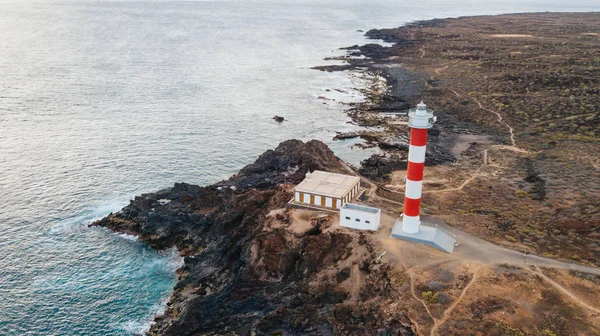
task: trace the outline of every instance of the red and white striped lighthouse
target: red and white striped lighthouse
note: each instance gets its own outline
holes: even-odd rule
[[[416,108],[410,109],[409,113],[410,141],[408,156],[408,161],[404,205],[404,211],[402,221],[402,231],[406,233],[414,234],[419,232],[420,220],[420,208],[424,167],[428,129],[431,128],[436,119],[433,114],[433,111],[427,109],[426,105],[421,101]]]

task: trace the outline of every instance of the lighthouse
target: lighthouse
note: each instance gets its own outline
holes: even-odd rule
[[[426,244],[442,250],[446,252],[451,253],[454,247],[455,241],[453,237],[436,227],[426,226],[421,226],[420,213],[420,209],[426,150],[428,131],[433,125],[436,120],[432,110],[428,109],[425,103],[422,101],[414,108],[409,110],[408,114],[409,118],[410,135],[406,181],[404,204],[404,210],[402,218],[398,219],[393,227],[391,237],[413,241]]]
[[[402,222],[402,231],[409,233],[418,233],[420,224],[420,208],[422,188],[428,131],[436,120],[433,111],[427,109],[426,104],[422,101],[414,108],[409,110],[410,143],[409,146],[404,205],[404,210]]]

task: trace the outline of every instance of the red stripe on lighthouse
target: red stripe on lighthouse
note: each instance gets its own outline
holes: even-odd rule
[[[420,181],[423,179],[424,169],[424,163],[415,163],[410,161],[408,162],[407,171],[407,179],[413,181]]]
[[[425,146],[427,142],[428,129],[423,129],[411,128],[410,139],[410,145],[417,146]]]
[[[406,179],[412,181],[419,182],[423,180],[424,168],[424,162],[416,162],[410,161],[410,149],[415,150],[418,148],[425,148],[427,141],[428,129],[411,128],[410,139],[409,159],[407,167],[407,172]],[[404,216],[417,217],[420,213],[420,205],[421,201],[420,197],[417,199],[410,198],[405,195],[404,204]],[[407,188],[412,187],[407,184]],[[415,195],[414,190],[411,194]],[[416,193],[420,195],[420,191]],[[406,193],[408,195],[408,188]]]
[[[406,197],[405,196],[404,203],[404,215],[414,217],[419,215],[420,209],[420,205],[421,199],[413,199]]]

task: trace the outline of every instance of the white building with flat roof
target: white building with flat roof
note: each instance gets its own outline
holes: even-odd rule
[[[340,226],[362,230],[370,230],[375,231],[379,228],[380,220],[381,210],[377,208],[362,205],[347,203],[340,208]]]
[[[316,171],[306,174],[306,178],[299,184],[295,188],[294,203],[334,209],[339,209],[345,204],[353,200],[358,196],[360,189],[360,178],[354,176],[332,173],[321,171]]]

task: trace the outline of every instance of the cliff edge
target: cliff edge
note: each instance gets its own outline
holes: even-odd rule
[[[307,211],[292,212],[284,207],[293,195],[293,185],[300,182],[309,170],[346,171],[342,163],[323,142],[289,140],[268,151],[228,180],[204,187],[179,182],[171,188],[137,197],[121,210],[93,224],[137,236],[155,248],[160,249],[175,246],[184,257],[184,264],[178,271],[178,282],[164,315],[157,316],[149,334],[154,335],[296,334],[317,335],[346,333],[376,335],[380,333],[395,335],[414,335],[410,320],[405,316],[387,308],[396,296],[390,289],[394,271],[390,265],[376,263],[372,242],[364,235],[347,233],[333,227],[333,215]],[[369,288],[361,293],[363,303],[341,283],[351,276],[368,277]]]

